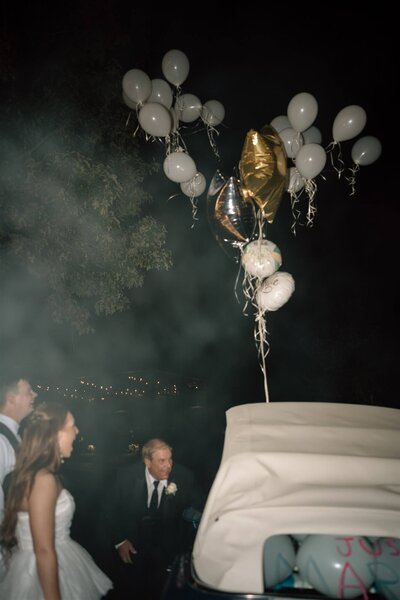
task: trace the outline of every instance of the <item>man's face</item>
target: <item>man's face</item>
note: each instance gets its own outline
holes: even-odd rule
[[[34,401],[37,396],[37,393],[33,391],[31,386],[29,382],[23,379],[18,381],[17,387],[17,391],[13,393],[14,398],[13,398],[15,410],[17,418],[16,420],[20,422],[29,414],[31,413],[34,407]]]
[[[172,468],[173,463],[171,450],[167,448],[162,448],[155,451],[152,456],[152,460],[146,459],[144,461],[150,473],[155,479],[160,480],[168,479]]]

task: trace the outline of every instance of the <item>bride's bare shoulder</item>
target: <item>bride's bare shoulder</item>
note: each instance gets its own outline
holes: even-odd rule
[[[58,496],[62,488],[58,478],[54,473],[46,469],[41,469],[36,473],[33,484],[32,489],[32,493],[37,492],[44,493],[48,493],[52,495]]]

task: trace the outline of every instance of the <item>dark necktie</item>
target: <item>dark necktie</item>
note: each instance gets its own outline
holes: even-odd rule
[[[154,515],[157,511],[158,505],[158,496],[157,487],[160,481],[156,480],[153,482],[154,486],[154,487],[151,498],[149,508],[150,513]]]

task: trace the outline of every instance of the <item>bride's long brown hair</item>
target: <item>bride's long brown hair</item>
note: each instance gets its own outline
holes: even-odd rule
[[[24,498],[29,497],[33,486],[35,477],[39,470],[45,469],[52,473],[56,474],[61,462],[61,456],[58,444],[58,433],[64,425],[69,411],[63,404],[52,402],[41,402],[26,419],[23,431],[22,440],[16,452],[16,463],[11,477],[4,508],[4,516],[0,531],[0,542],[4,555],[9,557],[13,549],[17,546],[16,531],[18,516]]]

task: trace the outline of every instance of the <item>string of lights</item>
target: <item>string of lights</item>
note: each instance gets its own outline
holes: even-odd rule
[[[123,397],[139,398],[150,397],[155,398],[159,397],[176,396],[188,393],[193,393],[204,389],[204,383],[196,378],[184,377],[171,373],[157,372],[147,374],[135,372],[130,372],[119,374],[112,379],[117,379],[118,383],[101,383],[96,377],[80,377],[77,383],[70,385],[53,385],[42,383],[36,384],[37,392],[43,394],[55,394],[67,399],[91,403],[98,401],[105,401]]]

